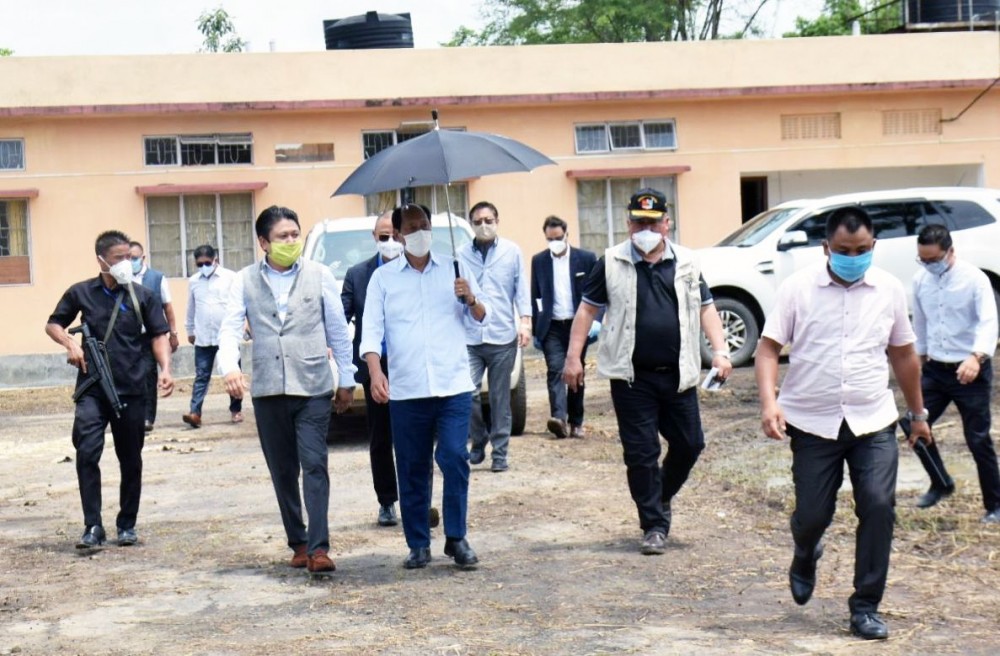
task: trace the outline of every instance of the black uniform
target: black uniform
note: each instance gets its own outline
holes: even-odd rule
[[[91,386],[77,401],[72,437],[76,453],[76,464],[85,526],[101,525],[101,479],[99,463],[103,451],[105,429],[110,423],[121,471],[120,510],[116,522],[117,528],[134,528],[140,500],[145,409],[144,382],[150,363],[143,355],[152,338],[169,332],[161,304],[150,291],[139,285],[133,285],[142,318],[141,324],[125,287],[107,289],[100,276],[73,285],[65,292],[48,321],[67,328],[80,316],[96,339],[103,340],[117,299],[121,298],[117,317],[106,348],[117,391],[126,406],[120,418],[116,418],[109,402],[98,385]],[[81,371],[77,379],[78,388],[87,377]],[[88,373],[94,372],[92,366],[88,364]],[[147,332],[140,332],[144,323]]]

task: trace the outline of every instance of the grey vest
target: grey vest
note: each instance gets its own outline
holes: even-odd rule
[[[265,277],[263,262],[245,267],[240,274],[244,276],[244,297],[252,338],[252,358],[253,368],[251,395],[255,397],[282,395],[313,397],[332,394],[334,386],[333,376],[328,360],[323,306],[321,265],[300,259],[300,269],[290,291],[285,321],[281,322],[273,292]]]

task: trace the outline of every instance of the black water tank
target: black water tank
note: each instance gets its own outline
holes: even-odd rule
[[[1000,18],[1000,0],[934,0],[908,0],[908,13],[909,23],[940,23],[967,22],[971,20],[977,22],[993,22],[996,18]]]
[[[326,50],[393,48],[413,48],[412,26],[409,13],[395,14],[382,14],[375,11],[369,11],[364,15],[354,16],[341,19],[323,20]]]

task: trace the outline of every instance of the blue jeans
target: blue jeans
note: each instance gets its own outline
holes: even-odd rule
[[[1000,508],[1000,471],[992,439],[990,435],[991,415],[990,405],[993,373],[991,360],[982,364],[979,375],[974,381],[963,385],[956,378],[957,366],[930,361],[924,363],[921,382],[924,404],[929,413],[929,420],[932,425],[943,413],[949,404],[953,401],[961,417],[965,440],[976,464],[985,509],[988,513]],[[918,451],[922,463],[929,472],[931,464],[925,460],[930,457],[945,475],[946,480],[950,479],[945,470],[936,443],[928,446],[927,457]]]
[[[838,490],[842,484],[845,461],[848,468],[852,485],[857,518],[854,577],[854,594],[848,599],[851,613],[876,612],[884,594],[889,565],[894,525],[895,490],[898,465],[898,451],[894,424],[872,434],[855,436],[844,421],[836,440],[816,436],[794,426],[787,425],[792,453],[792,469],[796,501],[790,524],[797,556],[806,557],[811,556],[834,517]]]
[[[196,373],[193,386],[190,410],[191,414],[201,415],[204,400],[210,381],[218,346],[195,346],[195,365]],[[229,408],[231,413],[240,412],[242,408],[242,400],[231,397]]]
[[[465,537],[469,475],[467,441],[472,393],[463,393],[452,396],[389,401],[389,406],[396,463],[402,523],[407,544],[410,549],[430,547],[429,511],[431,506],[433,461],[436,461],[443,475],[444,485],[442,504],[445,536],[458,539]]]
[[[488,379],[491,423],[489,427],[486,426],[483,416],[481,403],[473,403],[469,431],[472,450],[483,451],[488,440],[492,446],[492,458],[494,462],[506,463],[512,422],[510,402],[510,381],[518,349],[516,340],[508,344],[483,344],[468,346],[471,378],[477,392],[481,387],[484,371]]]

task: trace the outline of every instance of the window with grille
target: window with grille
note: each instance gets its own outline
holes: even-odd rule
[[[676,149],[675,121],[671,120],[651,120],[645,121],[616,122],[592,124],[583,124],[575,126],[575,147],[577,153],[603,153],[611,151]]]
[[[25,168],[24,163],[24,144],[22,139],[0,139],[0,170],[22,170]]]
[[[253,143],[251,134],[214,134],[205,135],[156,136],[144,138],[144,161],[147,166],[205,166],[253,164]]]
[[[200,194],[169,196],[149,196],[146,200],[147,228],[149,239],[148,257],[150,265],[170,277],[186,277],[194,273],[193,252],[197,247],[206,244],[211,245],[219,251],[220,263],[228,269],[238,270],[255,261],[254,215],[252,194],[240,193],[236,194]]]
[[[447,212],[449,202],[452,213],[461,217],[467,217],[468,211],[468,196],[467,183],[459,182],[445,186],[441,185],[418,187],[413,188],[407,192],[410,196],[404,199],[401,191],[391,191],[365,196],[365,208],[367,215],[376,216],[394,208],[404,201],[422,205],[431,209],[432,214]],[[449,195],[445,197],[445,188]]]
[[[599,254],[612,245],[628,239],[627,207],[632,195],[641,188],[650,187],[663,192],[667,198],[667,205],[671,219],[671,240],[675,240],[677,233],[677,218],[675,200],[676,176],[627,178],[582,179],[577,181],[577,199],[581,247]]]
[[[781,140],[816,140],[839,139],[841,135],[841,121],[839,113],[824,113],[820,114],[781,115]]]
[[[941,109],[919,109],[917,110],[890,110],[882,112],[882,131],[884,136],[893,136],[931,134],[941,134]]]
[[[0,284],[25,284],[31,282],[30,267],[28,214],[27,200],[8,200],[0,199]]]

